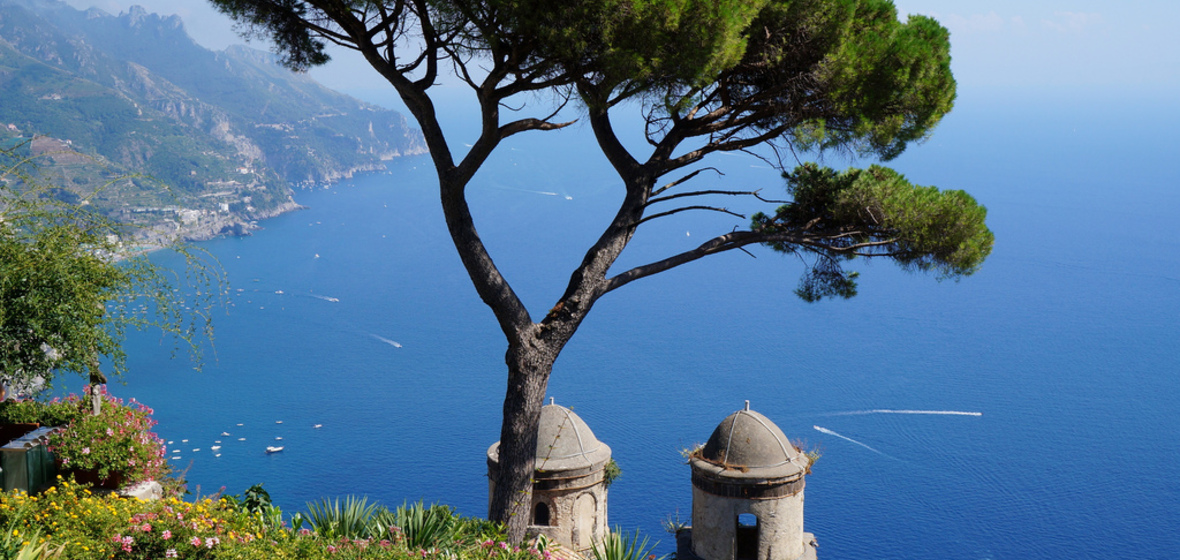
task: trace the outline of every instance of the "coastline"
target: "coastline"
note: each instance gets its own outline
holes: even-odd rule
[[[173,223],[175,229],[166,232],[167,225],[163,224],[137,232],[133,245],[119,259],[132,255],[144,254],[167,248],[178,242],[188,243],[205,241],[225,236],[251,236],[253,231],[264,229],[258,222],[285,214],[310,208],[294,201],[295,191],[327,189],[342,181],[351,179],[360,174],[388,172],[388,166],[383,162],[358,166],[334,173],[322,181],[293,183],[287,201],[269,210],[252,212],[242,215],[224,215],[202,216],[192,223],[182,225]],[[418,156],[429,152],[423,150],[404,153],[397,157]]]

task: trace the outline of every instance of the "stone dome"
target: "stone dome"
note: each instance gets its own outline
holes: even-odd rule
[[[589,427],[578,415],[568,408],[554,404],[552,398],[549,404],[542,407],[540,418],[537,444],[535,470],[540,471],[567,471],[600,468],[611,456],[611,448],[597,439]],[[488,451],[489,460],[498,463],[498,454],[499,442],[495,442]]]
[[[700,469],[718,477],[744,479],[766,479],[801,476],[806,470],[808,459],[791,444],[779,427],[763,415],[749,409],[748,401],[745,409],[730,414],[718,425],[705,445],[690,461],[694,469]]]

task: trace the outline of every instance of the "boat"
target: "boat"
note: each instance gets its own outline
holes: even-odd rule
[[[231,434],[227,432],[222,432],[221,435],[226,437],[231,436]]]
[[[313,428],[318,429],[322,427],[322,424],[315,424],[313,427]]]
[[[268,446],[266,449],[266,453],[270,454],[271,453],[275,453],[283,451],[284,447],[282,446]]]
[[[221,449],[221,446],[219,445],[214,445],[216,446],[212,446],[210,449],[214,451],[217,451]]]

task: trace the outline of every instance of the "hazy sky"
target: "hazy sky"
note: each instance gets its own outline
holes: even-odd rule
[[[1093,0],[974,0],[894,0],[901,14],[920,13],[934,16],[951,30],[953,65],[961,92],[993,90],[1068,91],[1078,88],[1157,96],[1180,93],[1180,0],[1131,0],[1117,3]],[[232,30],[232,23],[203,0],[66,0],[69,4],[81,8],[96,6],[116,15],[136,3],[156,13],[180,15],[191,35],[204,46],[217,50],[242,41]],[[315,77],[330,87],[348,91],[371,90],[388,87],[370,70],[345,51],[329,67],[312,72]],[[254,43],[256,48],[266,48],[266,44]]]

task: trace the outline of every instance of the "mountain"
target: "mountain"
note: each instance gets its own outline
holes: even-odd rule
[[[0,145],[34,157],[40,179],[53,185],[55,195],[86,202],[103,212],[142,227],[133,228],[142,243],[177,234],[192,239],[248,230],[252,221],[298,207],[291,199],[292,187],[321,185],[363,171],[383,169],[386,159],[426,152],[420,132],[410,128],[403,116],[325,88],[306,75],[294,73],[278,65],[271,54],[238,45],[215,53],[193,42],[177,16],[162,17],[135,6],[117,17],[93,8],[82,12],[56,0],[0,0]]]

